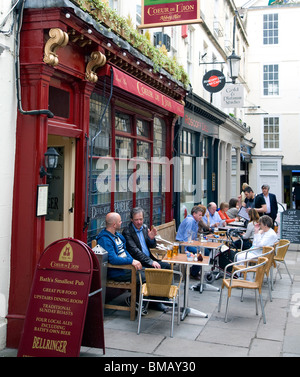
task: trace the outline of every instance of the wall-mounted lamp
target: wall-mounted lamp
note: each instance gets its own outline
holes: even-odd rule
[[[52,174],[48,172],[49,170],[51,171],[57,167],[59,154],[56,150],[55,148],[51,147],[45,152],[44,156],[45,158],[45,164],[47,171],[45,170],[44,166],[41,166],[40,171],[40,178],[42,178],[46,176],[50,178],[52,177]]]
[[[234,16],[233,36],[233,46],[232,53],[228,58],[227,56],[227,60],[229,64],[229,68],[230,76],[232,80],[232,83],[235,84],[237,78],[238,78],[240,67],[240,63],[241,57],[237,56],[235,52],[235,37],[236,25],[236,21],[237,15]]]

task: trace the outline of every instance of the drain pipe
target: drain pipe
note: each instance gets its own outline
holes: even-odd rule
[[[47,115],[48,118],[53,118],[54,114],[49,110],[48,109],[36,110],[27,111],[23,110],[22,105],[21,93],[20,74],[20,62],[19,58],[20,44],[20,35],[22,24],[23,18],[23,14],[25,3],[26,0],[23,0],[21,4],[22,5],[18,5],[16,13],[17,13],[17,23],[16,42],[15,46],[16,54],[15,62],[16,78],[17,103],[19,112],[24,115]]]

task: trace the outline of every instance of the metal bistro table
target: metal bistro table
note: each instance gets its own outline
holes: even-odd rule
[[[181,316],[181,320],[184,320],[187,315],[190,314],[202,317],[203,318],[207,318],[208,316],[207,314],[197,310],[189,307],[188,304],[189,286],[190,266],[194,265],[205,266],[209,266],[209,257],[203,257],[203,261],[202,262],[190,261],[187,260],[187,254],[183,253],[185,254],[179,254],[176,256],[171,257],[173,258],[165,258],[164,257],[163,262],[173,263],[176,264],[185,265],[185,269],[186,269],[185,273],[184,286],[184,304]]]
[[[223,244],[223,242],[210,241],[195,241],[197,240],[189,242],[184,242],[180,243],[181,248],[182,247],[181,251],[184,252],[183,246],[184,247],[188,246],[195,247],[204,249],[206,248],[212,250],[213,253],[212,256],[213,259],[215,255],[214,252],[215,252],[219,249],[220,249]],[[201,286],[197,285],[192,286],[192,289],[197,290],[198,290],[199,287],[199,292],[202,293],[204,288],[211,289],[209,290],[219,291],[219,288],[215,287],[210,284],[208,284],[204,283],[204,274],[202,270],[201,276],[201,280],[200,285]],[[202,255],[204,259],[204,251]]]
[[[192,314],[198,316],[202,318],[206,318],[209,316],[205,313],[201,312],[200,311],[189,307],[188,304],[189,291],[190,281],[190,267],[194,265],[205,266],[209,266],[209,257],[203,257],[203,261],[202,262],[190,261],[187,260],[187,256],[184,252],[184,254],[179,254],[171,258],[167,258],[163,259],[163,262],[174,263],[180,264],[185,266],[184,292],[183,308],[181,316],[181,320],[183,321],[188,314]]]

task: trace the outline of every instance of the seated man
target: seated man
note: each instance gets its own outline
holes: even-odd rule
[[[154,226],[151,231],[144,223],[144,211],[141,207],[137,207],[132,209],[130,214],[131,220],[128,226],[124,229],[122,233],[126,241],[127,245],[127,249],[131,256],[137,260],[141,263],[143,267],[148,268],[157,268],[170,269],[170,264],[168,263],[157,260],[154,256],[152,256],[149,249],[156,247],[156,243],[155,236],[157,232]],[[156,303],[155,309],[163,311],[167,309],[162,303]]]
[[[222,220],[218,212],[217,211],[217,207],[216,203],[212,202],[210,202],[207,207],[207,211],[205,217],[204,215],[203,220],[211,229],[215,227],[222,226],[225,222],[226,224],[225,220]]]
[[[126,249],[126,241],[122,235],[118,232],[121,228],[122,220],[121,222],[121,217],[118,213],[112,212],[107,214],[105,219],[106,223],[106,228],[101,231],[96,237],[98,244],[104,248],[108,253],[108,262],[114,265],[121,265],[132,264],[137,271],[137,285],[136,289],[137,293],[137,300],[139,300],[140,282],[138,274],[138,270],[142,270],[142,266],[140,262],[132,258]],[[115,269],[108,269],[107,274],[108,278],[118,281],[131,281],[131,270]],[[146,315],[147,311],[145,307],[142,307],[142,315]],[[145,283],[145,276],[143,271],[142,274],[142,282]],[[138,301],[136,304],[136,308],[138,311]]]
[[[127,244],[127,249],[131,256],[137,260],[141,262],[142,266],[146,268],[159,268],[170,269],[170,265],[168,263],[159,261],[153,256],[151,254],[149,248],[156,248],[156,242],[155,237],[157,233],[155,226],[151,231],[144,223],[144,211],[141,207],[137,207],[132,209],[130,214],[131,220],[130,224],[125,228],[122,233],[126,240]]]
[[[191,215],[188,215],[181,223],[177,231],[176,240],[179,241],[187,242],[189,239],[194,240],[197,238],[199,223],[200,220],[202,220],[202,208],[198,206],[194,206],[191,211]],[[201,278],[200,274],[199,274],[201,266],[192,266],[190,271],[191,275],[196,279],[200,280]],[[189,246],[190,247],[186,247],[186,250],[195,254],[197,253],[197,248]]]

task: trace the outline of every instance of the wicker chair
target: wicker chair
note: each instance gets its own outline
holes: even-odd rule
[[[271,291],[272,285],[271,269],[273,264],[274,259],[275,251],[274,247],[270,246],[264,246],[262,249],[262,254],[258,255],[258,257],[257,258],[261,256],[266,257],[268,260],[266,264],[265,271],[265,275],[267,276],[268,282],[268,286],[270,301],[272,301],[272,295]],[[254,264],[251,269],[246,272],[244,272],[244,277],[246,280],[246,275],[251,272],[256,273],[256,266],[257,260],[253,259],[255,260],[251,260],[251,264]],[[237,271],[245,268],[249,266],[248,265],[242,264],[238,264],[233,266],[232,271]],[[243,294],[240,299],[243,300]],[[246,251],[250,251],[254,249],[250,249]]]
[[[140,332],[141,322],[141,309],[144,302],[153,302],[170,303],[167,299],[171,300],[172,304],[172,314],[170,336],[173,337],[173,330],[175,311],[175,303],[177,298],[178,322],[178,326],[180,322],[180,308],[179,301],[180,291],[180,287],[182,279],[182,273],[177,271],[164,269],[160,269],[146,268],[145,273],[146,283],[142,284],[141,274],[140,277],[141,285],[139,301],[138,326],[137,334],[141,333]],[[172,284],[173,278],[175,274],[180,276],[179,282],[176,285]]]
[[[222,299],[222,294],[224,287],[227,288],[228,292],[226,308],[225,315],[225,322],[227,322],[229,300],[231,296],[231,292],[233,288],[251,289],[255,290],[256,311],[256,315],[258,315],[257,290],[259,292],[261,308],[263,317],[264,324],[266,323],[266,319],[263,304],[261,290],[262,292],[262,285],[265,272],[266,264],[269,258],[263,257],[258,257],[258,263],[255,268],[256,268],[256,274],[255,281],[251,281],[236,279],[234,279],[234,275],[238,273],[248,272],[253,268],[252,266],[237,270],[234,271],[229,279],[223,279],[220,295],[218,308],[218,312],[220,312],[221,305]],[[233,266],[237,263],[247,263],[254,259],[252,258],[241,261],[232,263],[227,265],[225,269],[224,276],[226,276],[226,271],[228,267]]]
[[[276,254],[274,258],[274,267],[278,268],[277,269],[274,281],[275,284],[276,278],[278,272],[280,276],[280,278],[282,278],[281,274],[279,270],[279,265],[280,263],[284,264],[285,267],[291,281],[291,284],[293,284],[293,280],[287,267],[285,260],[284,260],[290,244],[290,241],[285,239],[280,239],[276,248],[275,252]]]

